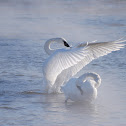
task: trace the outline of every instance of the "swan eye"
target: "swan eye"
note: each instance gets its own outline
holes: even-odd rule
[[[69,47],[70,47],[68,43],[67,42],[63,40],[64,44],[64,46]]]

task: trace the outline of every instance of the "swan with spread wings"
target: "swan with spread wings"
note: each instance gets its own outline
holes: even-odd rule
[[[124,47],[125,44],[122,42],[125,42],[126,40],[118,40],[110,42],[90,42],[92,43],[85,42],[77,45],[73,47],[70,46],[64,38],[54,38],[47,40],[44,46],[45,51],[49,56],[45,61],[43,65],[43,77],[44,75],[43,84],[43,92],[46,93],[56,93],[60,92],[60,90],[61,86],[65,84],[68,80],[78,73],[82,68],[88,64],[93,60],[110,53],[113,51],[115,51],[119,50]],[[50,48],[51,43],[55,43],[54,42],[61,44],[67,47],[67,48],[58,49],[54,50]]]

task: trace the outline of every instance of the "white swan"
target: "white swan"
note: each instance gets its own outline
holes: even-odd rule
[[[120,40],[109,42],[96,42],[90,43],[86,42],[79,44],[78,45],[74,47],[70,47],[66,40],[62,38],[54,38],[47,40],[44,46],[45,52],[50,55],[45,61],[43,65],[43,77],[44,75],[43,84],[43,92],[46,93],[53,93],[60,92],[60,86],[62,86],[64,84],[72,77],[78,72],[86,65],[92,61],[92,60],[96,59],[101,56],[107,55],[107,54],[112,52],[113,51],[120,50],[120,48],[123,48],[125,44],[122,43],[126,41],[126,40]],[[66,48],[54,50],[49,46],[54,42],[58,42],[56,43],[65,44],[63,45],[69,48],[65,49]]]
[[[64,93],[66,98],[65,102],[67,102],[68,99],[72,100],[72,101],[91,102],[95,99],[96,99],[97,95],[97,89],[100,85],[101,83],[101,79],[99,75],[95,73],[86,73],[84,74],[78,78],[73,78],[69,80],[67,84],[61,87],[61,91]]]

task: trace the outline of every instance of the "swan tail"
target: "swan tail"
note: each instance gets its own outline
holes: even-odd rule
[[[100,86],[101,82],[101,78],[100,77],[97,73],[93,72],[90,72],[86,73],[79,77],[80,82],[81,81],[84,81],[88,78],[93,78],[96,83],[95,84],[95,88],[98,88]]]

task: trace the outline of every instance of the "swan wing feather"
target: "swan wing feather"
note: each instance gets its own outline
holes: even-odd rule
[[[46,78],[47,79],[51,81],[52,85],[54,84],[54,82],[59,74],[64,70],[70,68],[72,66],[73,66],[81,61],[87,54],[86,54],[87,52],[85,51],[86,47],[81,47],[77,48],[72,48],[67,50],[65,49],[60,49],[55,52],[44,62],[43,73],[45,74]]]
[[[112,42],[95,42],[95,43],[90,43],[86,46],[85,42],[84,44],[82,43],[76,47],[79,50],[80,49],[81,50],[82,48],[85,47],[83,51],[77,51],[76,54],[73,55],[69,55],[69,53],[67,54],[67,57],[69,55],[69,59],[66,60],[69,60],[71,56],[74,56],[75,57],[77,54],[78,53],[78,56],[82,57],[79,59],[78,57],[77,59],[79,59],[79,62],[77,62],[77,60],[76,60],[76,63],[74,65],[71,65],[71,66],[69,65],[69,67],[66,67],[66,68],[64,67],[65,69],[62,68],[62,70],[61,73],[57,77],[56,81],[55,81],[54,87],[56,88],[57,87],[57,88],[64,84],[67,81],[73,76],[78,73],[77,72],[79,72],[83,67],[90,63],[92,60],[99,58],[99,57],[106,55],[112,52],[112,51],[117,51],[117,50],[120,50],[120,48],[123,48],[125,44],[123,42],[125,42],[126,40],[112,41]],[[82,53],[84,53],[84,55],[82,55]],[[63,58],[62,60],[64,60]],[[80,59],[82,59],[81,61]],[[87,52],[85,53],[85,52]],[[79,54],[81,54],[79,55]],[[72,53],[72,52],[71,52]],[[74,59],[74,58],[73,59]],[[76,59],[76,58],[75,58]],[[61,59],[60,59],[61,60]]]

